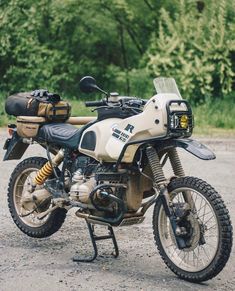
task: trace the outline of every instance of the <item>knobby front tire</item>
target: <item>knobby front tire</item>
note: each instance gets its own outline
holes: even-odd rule
[[[184,177],[173,179],[168,186],[168,191],[173,203],[180,203],[184,202],[183,193],[187,191],[191,193],[195,206],[194,214],[190,214],[190,221],[194,233],[191,239],[191,247],[183,250],[178,249],[168,217],[166,215],[161,202],[156,203],[153,215],[153,231],[156,244],[162,258],[165,263],[176,275],[185,280],[192,282],[201,282],[211,279],[221,272],[228,260],[231,252],[232,244],[232,227],[228,211],[220,195],[209,184],[202,180],[194,177]],[[205,244],[200,244],[200,232],[202,228],[204,232]],[[201,229],[199,226],[201,223]]]

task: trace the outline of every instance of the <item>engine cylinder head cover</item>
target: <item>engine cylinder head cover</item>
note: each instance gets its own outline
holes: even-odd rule
[[[89,196],[91,192],[92,192],[96,185],[96,180],[93,178],[92,178],[87,181],[81,184],[80,183],[76,183],[73,185],[72,186],[70,190],[70,196],[72,200],[81,201],[79,202],[88,203],[89,201]]]

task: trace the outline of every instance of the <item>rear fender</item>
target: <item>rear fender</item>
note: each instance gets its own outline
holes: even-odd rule
[[[23,138],[18,135],[16,131],[13,134],[12,138],[8,138],[5,143],[3,149],[6,150],[5,157],[4,155],[3,161],[10,160],[19,159],[22,157],[29,145],[23,142]]]

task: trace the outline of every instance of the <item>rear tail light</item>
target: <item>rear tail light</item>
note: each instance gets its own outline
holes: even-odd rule
[[[14,124],[8,124],[8,130],[7,128],[8,134],[11,138],[12,137],[14,132],[15,130],[16,132],[16,125]]]

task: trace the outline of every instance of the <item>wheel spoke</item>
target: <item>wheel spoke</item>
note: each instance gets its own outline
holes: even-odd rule
[[[181,260],[179,264],[179,267],[184,261],[184,259],[186,255],[185,251],[183,257]]]
[[[202,208],[203,210],[203,208],[206,204],[208,202],[204,201],[203,201],[203,197],[201,202],[203,203],[204,202],[204,205],[200,204],[200,207],[197,211],[198,215],[200,212]]]
[[[192,197],[193,199],[193,194],[195,194],[195,198],[196,197],[194,201],[195,206],[196,204],[196,200],[197,202],[198,194],[197,196],[195,192],[193,192]]]
[[[23,197],[20,195],[15,195],[15,197],[19,198]]]
[[[217,227],[217,224],[213,224],[215,225],[209,227],[209,228],[206,229],[206,231],[208,231]]]
[[[200,220],[203,215],[203,217],[211,213],[211,210],[206,213],[202,215],[199,215],[198,218],[200,218]]]
[[[169,248],[176,245],[174,243],[173,244],[172,242],[171,244],[166,247]]]
[[[214,215],[212,213],[212,216],[205,222],[204,223],[205,226],[213,217],[214,219]]]
[[[208,259],[209,261],[210,259],[210,258],[205,250],[204,246],[202,244],[201,247],[206,255],[206,256]]]

